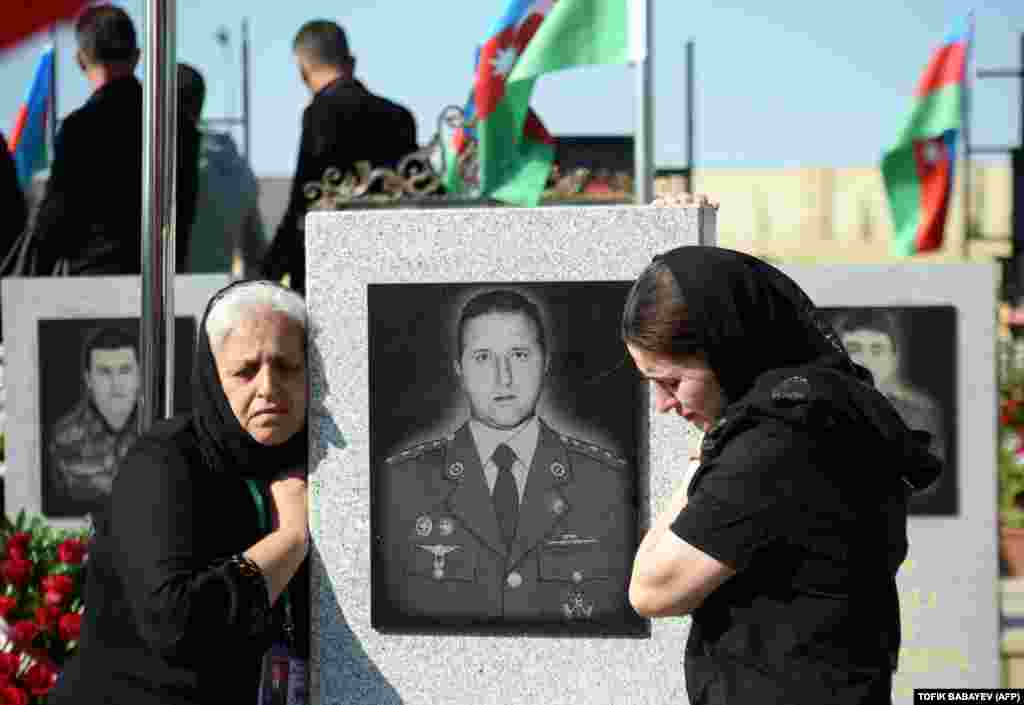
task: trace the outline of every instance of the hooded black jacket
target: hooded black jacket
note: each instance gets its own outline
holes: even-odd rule
[[[691,704],[730,703],[842,704],[891,702],[891,673],[896,669],[900,640],[899,606],[895,576],[907,553],[906,515],[909,492],[934,482],[942,466],[928,451],[927,435],[909,430],[889,403],[873,386],[846,372],[846,358],[836,354],[799,367],[775,369],[761,375],[747,394],[726,408],[722,418],[704,439],[701,463],[688,489],[689,504],[672,525],[673,532],[695,547],[739,571],[696,610],[687,647],[686,678]]]

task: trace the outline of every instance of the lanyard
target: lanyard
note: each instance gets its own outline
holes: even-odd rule
[[[270,533],[270,518],[268,513],[263,495],[256,481],[250,478],[246,478],[246,482],[252,496],[256,505],[259,517],[261,530],[265,533]],[[293,623],[291,607],[288,592],[287,584],[281,594],[285,615],[285,619],[284,630],[290,642],[293,637],[294,623]]]

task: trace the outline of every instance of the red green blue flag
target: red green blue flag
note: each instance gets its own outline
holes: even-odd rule
[[[17,114],[9,143],[9,149],[14,159],[19,181],[23,189],[28,189],[35,172],[47,166],[47,152],[46,148],[49,108],[53,89],[52,82],[53,72],[54,50],[51,45],[44,51],[37,64],[34,76],[25,101],[21,106]]]
[[[911,113],[894,147],[884,154],[881,167],[894,227],[893,253],[902,256],[937,250],[942,247],[945,224],[953,189],[957,142],[964,120],[967,69],[973,33],[973,17],[969,15],[949,31],[942,45],[935,50],[916,88]]]
[[[549,175],[554,157],[554,140],[529,105],[535,80],[542,74],[584,64],[625,63],[631,59],[628,15],[630,3],[642,0],[510,0],[477,52],[473,88],[465,109],[465,127],[456,132],[451,147],[445,186],[458,194],[474,187],[480,196],[518,205],[537,205]],[[467,179],[457,166],[458,157],[473,151],[478,171]]]

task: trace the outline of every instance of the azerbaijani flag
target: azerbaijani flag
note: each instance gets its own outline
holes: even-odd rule
[[[54,57],[54,49],[52,45],[44,51],[37,64],[35,73],[26,99],[17,113],[9,144],[9,149],[15,161],[19,181],[23,189],[28,189],[35,172],[45,167],[47,162],[46,147],[47,127],[49,116],[49,103],[52,98],[52,69]]]
[[[942,45],[936,49],[915,91],[911,114],[895,146],[884,154],[881,167],[895,232],[892,248],[894,254],[904,256],[936,250],[942,246],[945,223],[953,188],[957,141],[964,117],[967,67],[973,30],[973,17],[969,15],[948,33]]]
[[[477,51],[474,85],[464,112],[467,125],[455,133],[449,154],[446,184],[450,191],[463,192],[467,185],[478,188],[480,196],[520,205],[536,205],[546,184],[554,157],[554,140],[528,105],[538,75],[578,65],[591,64],[625,63],[631,59],[628,16],[630,3],[644,0],[510,0],[504,12],[490,30],[488,38]],[[475,155],[478,169],[468,184],[457,164],[459,156]]]

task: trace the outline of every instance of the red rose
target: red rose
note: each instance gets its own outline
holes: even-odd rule
[[[25,532],[18,532],[10,536],[7,541],[6,550],[7,558],[23,560],[27,558],[27,553],[28,545],[31,539],[31,535]]]
[[[35,621],[42,631],[53,631],[57,626],[58,620],[61,614],[59,607],[40,607],[35,610]]]
[[[53,592],[58,593],[65,598],[71,595],[74,589],[74,582],[70,576],[64,575],[48,575],[41,578],[40,583],[41,590],[45,593]]]
[[[78,640],[80,636],[82,617],[81,613],[67,613],[59,618],[58,627],[58,632],[61,638],[65,641],[71,641]]]
[[[15,598],[8,596],[0,596],[0,618],[6,618],[9,612],[17,606],[17,601]]]
[[[44,595],[44,601],[47,607],[54,608],[59,608],[62,603],[64,602],[65,596],[58,592],[54,591],[47,591]]]
[[[85,543],[79,539],[68,539],[61,543],[57,549],[58,558],[61,562],[78,565],[82,563],[85,555]]]
[[[29,705],[29,698],[27,693],[17,686],[7,686],[0,689],[0,705]]]
[[[26,620],[21,620],[14,624],[11,631],[11,638],[18,646],[26,646],[32,642],[39,633],[39,628],[34,622]]]
[[[23,586],[29,579],[33,565],[30,561],[23,559],[10,559],[0,563],[0,574],[6,581],[19,587]]]
[[[0,655],[0,677],[6,685],[16,676],[21,660],[21,655],[11,652],[2,652]]]
[[[55,685],[57,677],[57,671],[43,663],[38,662],[31,665],[22,676],[21,681],[30,694],[37,697],[45,696]]]

